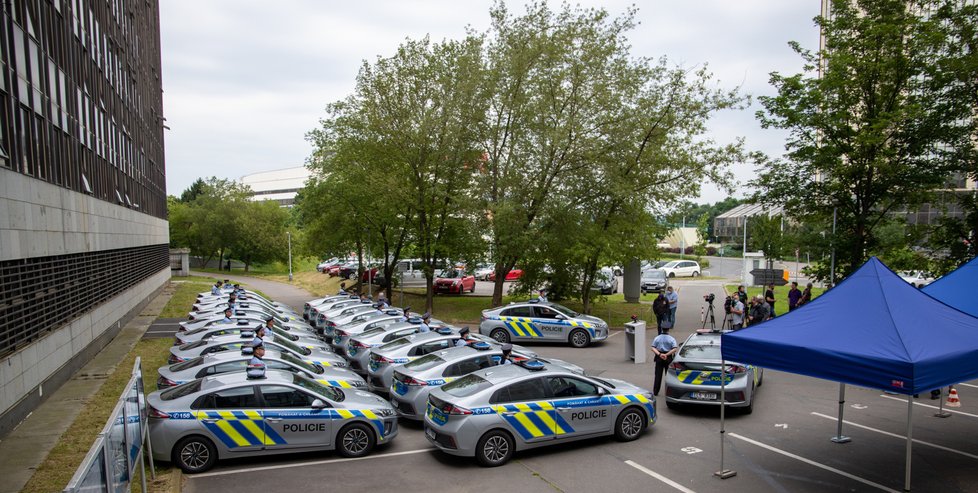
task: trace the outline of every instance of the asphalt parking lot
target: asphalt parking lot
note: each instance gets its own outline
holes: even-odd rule
[[[719,409],[712,408],[667,409],[662,399],[658,404],[659,421],[635,442],[620,443],[611,438],[600,438],[519,453],[511,463],[491,470],[477,466],[473,460],[445,455],[433,449],[424,437],[421,425],[402,421],[398,438],[366,458],[349,460],[330,453],[303,454],[220,462],[211,472],[187,477],[183,491],[198,492],[223,490],[241,492],[296,491],[346,489],[453,491],[587,492],[602,491],[764,492],[903,491],[904,473],[906,398],[860,388],[847,388],[844,433],[853,438],[850,444],[835,444],[828,439],[835,435],[839,384],[797,375],[768,371],[758,391],[753,415],[727,413],[726,466],[738,475],[725,481],[712,476],[720,467]],[[957,386],[963,404],[946,419],[933,417],[937,403],[924,394],[914,404],[913,491],[978,492],[978,385],[972,382]],[[625,334],[617,330],[605,343],[584,350],[552,345],[532,346],[542,355],[569,360],[598,375],[621,378],[652,389],[652,362],[637,366],[625,357]],[[700,325],[699,316],[703,293],[720,291],[719,282],[683,282],[676,337],[680,342]],[[722,296],[716,306],[722,310]]]

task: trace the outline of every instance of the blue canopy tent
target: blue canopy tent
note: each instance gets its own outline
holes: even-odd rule
[[[978,318],[978,300],[973,291],[974,287],[978,284],[978,257],[968,262],[945,276],[922,288],[923,292],[949,305]]]
[[[905,488],[909,490],[912,395],[978,377],[978,319],[934,299],[908,284],[874,257],[840,284],[802,308],[749,328],[723,335],[721,345],[723,359],[840,382],[839,432],[836,441],[844,442],[841,431],[845,383],[908,395],[907,464]]]

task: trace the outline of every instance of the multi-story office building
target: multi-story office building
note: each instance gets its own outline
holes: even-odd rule
[[[3,0],[0,4],[0,433],[1,437],[101,349],[169,278],[162,106],[159,13],[157,0]]]
[[[240,181],[251,189],[251,199],[255,201],[273,200],[279,203],[281,207],[293,207],[298,191],[305,187],[305,182],[311,177],[311,171],[305,167],[289,168],[255,173],[242,177]]]

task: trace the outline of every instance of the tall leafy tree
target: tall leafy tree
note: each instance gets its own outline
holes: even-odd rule
[[[289,212],[274,201],[249,202],[243,205],[243,213],[237,216],[235,228],[238,233],[231,242],[231,255],[243,262],[247,272],[251,265],[286,259],[287,255],[287,242],[286,227],[289,220]]]
[[[974,134],[968,127],[976,106],[962,103],[961,81],[978,79],[978,73],[951,73],[965,68],[958,46],[962,40],[949,28],[964,12],[958,0],[831,0],[831,16],[815,18],[825,37],[825,49],[815,52],[790,44],[806,63],[806,73],[792,75],[772,74],[771,82],[779,94],[761,99],[765,109],[757,113],[763,127],[789,131],[784,159],[760,159],[761,176],[755,182],[762,202],[786,204],[789,215],[830,228],[833,209],[838,211],[838,235],[834,238],[839,272],[845,276],[880,248],[877,229],[886,223],[889,212],[902,207],[913,207],[931,198],[931,191],[944,185],[962,163],[956,156]]]

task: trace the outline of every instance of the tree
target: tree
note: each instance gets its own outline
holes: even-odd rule
[[[193,182],[190,187],[183,191],[179,199],[179,202],[184,203],[188,203],[192,202],[205,193],[206,193],[207,185],[203,179],[199,178]]]
[[[947,26],[963,12],[957,0],[831,0],[832,16],[815,19],[825,37],[825,49],[814,53],[795,43],[790,44],[806,63],[806,73],[789,76],[773,73],[770,81],[778,91],[777,96],[760,98],[765,110],[757,112],[763,127],[785,129],[790,134],[784,159],[757,158],[762,172],[753,184],[759,188],[758,202],[784,204],[790,216],[830,228],[833,208],[838,211],[838,233],[833,240],[837,253],[837,270],[845,276],[881,247],[876,230],[886,222],[889,213],[899,207],[913,207],[931,198],[931,191],[943,185],[962,163],[955,156],[956,149],[970,145],[968,123],[975,106],[961,103],[961,74],[951,73],[961,56],[955,48],[959,42]],[[973,82],[978,73],[972,72],[963,76]],[[813,73],[820,67],[821,78]]]
[[[785,251],[786,243],[784,233],[782,228],[783,222],[781,215],[775,215],[759,214],[749,218],[749,231],[750,247],[755,251],[763,251],[767,259],[780,259],[784,257],[787,252]]]
[[[253,263],[265,263],[277,260],[285,260],[287,251],[287,241],[286,228],[289,218],[288,211],[279,206],[277,202],[270,201],[250,202],[243,204],[243,211],[236,219],[235,229],[240,233],[231,241],[231,254],[245,264],[246,273]]]
[[[189,247],[194,255],[201,257],[204,266],[218,253],[223,260],[225,252],[242,233],[238,226],[238,219],[247,204],[248,188],[231,180],[211,177],[198,186],[197,182],[182,195],[193,198],[188,201],[168,201],[168,205],[175,216],[169,221],[171,238],[176,238],[180,245]]]

